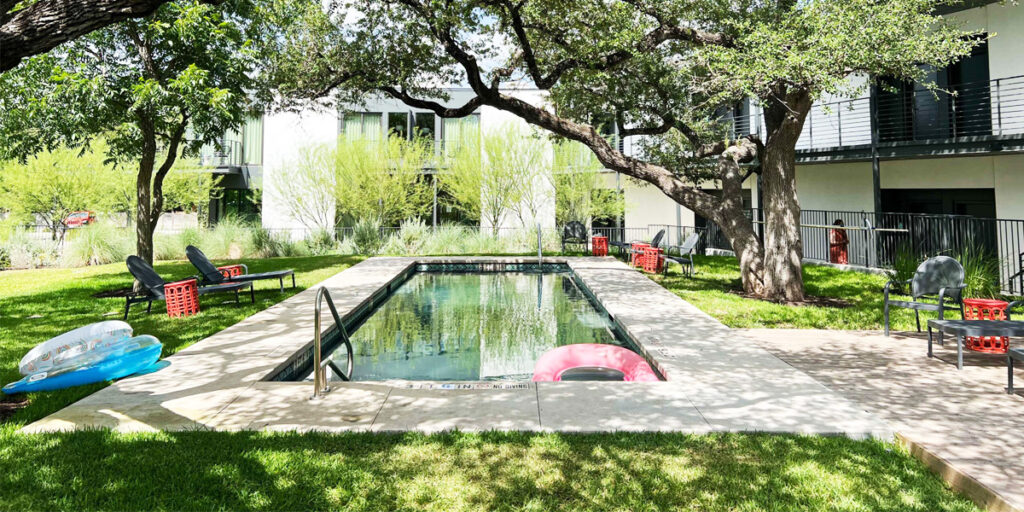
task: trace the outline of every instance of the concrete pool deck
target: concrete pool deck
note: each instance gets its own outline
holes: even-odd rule
[[[105,427],[121,431],[212,429],[217,430],[379,431],[504,430],[584,432],[610,431],[745,432],[784,432],[891,438],[893,430],[882,420],[750,341],[743,332],[731,330],[643,275],[613,258],[547,258],[543,261],[567,263],[612,316],[657,364],[668,381],[653,383],[589,382],[544,383],[522,382],[419,382],[405,381],[332,383],[333,390],[323,398],[311,401],[311,382],[275,382],[266,380],[312,344],[315,288],[326,286],[343,316],[359,308],[409,267],[422,262],[536,263],[536,259],[495,257],[411,258],[377,257],[365,261],[168,357],[169,366],[156,373],[122,380],[22,429],[28,433]]]

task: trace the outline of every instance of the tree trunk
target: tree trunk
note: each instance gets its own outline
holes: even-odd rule
[[[721,201],[717,210],[710,216],[701,214],[714,220],[729,240],[739,263],[743,288],[745,293],[763,298],[765,293],[764,280],[764,252],[751,219],[746,216],[743,206],[742,196],[743,170],[738,163],[757,151],[756,145],[750,145],[730,147],[718,157],[719,174],[722,187]]]
[[[777,96],[786,98],[785,105],[778,102],[769,105],[765,110],[765,122],[769,136],[766,142],[762,164],[762,206],[764,214],[764,298],[797,303],[804,300],[802,269],[803,254],[800,227],[801,213],[796,190],[795,147],[803,128],[803,124],[811,105],[810,96],[801,89]]]
[[[148,263],[153,264],[153,235],[158,217],[153,215],[152,202],[152,177],[156,154],[156,137],[151,123],[146,118],[138,123],[143,135],[143,144],[137,179],[136,193],[137,197],[136,220],[136,255]]]

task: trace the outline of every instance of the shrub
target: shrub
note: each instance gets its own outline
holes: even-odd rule
[[[219,221],[211,230],[201,231],[199,238],[194,245],[198,246],[209,258],[230,259],[238,259],[248,254],[252,254],[254,245],[252,239],[254,227],[234,217],[229,216]]]
[[[990,252],[975,244],[971,243],[964,246],[956,256],[965,270],[965,284],[964,297],[977,298],[995,298],[999,296],[1001,290],[999,260]]]
[[[430,228],[426,223],[418,219],[408,219],[401,224],[398,234],[398,240],[404,247],[404,254],[419,254],[425,243],[432,235]]]
[[[5,252],[12,268],[33,268],[51,265],[57,260],[56,245],[49,240],[45,240],[31,233],[19,229],[12,233],[5,243]]]
[[[309,253],[315,256],[319,256],[328,254],[336,248],[337,244],[333,233],[325,229],[318,229],[305,239],[304,243],[307,248]]]
[[[309,254],[309,248],[305,242],[298,242],[291,239],[287,233],[275,233],[264,228],[254,228],[252,234],[252,248],[254,255],[265,258],[272,257],[289,257],[304,256]]]
[[[886,271],[886,275],[891,280],[902,285],[895,291],[905,293],[908,291],[902,283],[906,282],[914,277],[917,268],[921,262],[917,254],[915,254],[910,244],[905,242],[899,245],[895,252],[892,267]]]
[[[401,239],[400,234],[396,233],[388,237],[386,241],[379,250],[378,254],[394,256],[416,255],[417,253],[410,251]]]
[[[69,241],[62,256],[62,265],[70,266],[98,265],[122,261],[134,251],[134,242],[131,231],[116,226],[106,222],[99,222],[69,232]]]
[[[377,253],[380,249],[384,242],[381,236],[380,224],[376,221],[371,219],[360,219],[354,227],[351,240],[358,254],[372,255]]]

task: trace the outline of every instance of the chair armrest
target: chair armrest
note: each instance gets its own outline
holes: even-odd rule
[[[1005,311],[1007,320],[1011,320],[1011,311],[1019,306],[1024,305],[1024,300],[1014,301],[1009,303]]]

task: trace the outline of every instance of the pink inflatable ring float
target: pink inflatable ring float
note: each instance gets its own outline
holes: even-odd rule
[[[574,370],[579,371],[579,375],[590,372],[596,375],[602,374],[607,377],[611,374],[621,373],[622,381],[660,381],[658,377],[644,358],[632,351],[618,346],[602,344],[572,344],[553,349],[545,353],[536,363],[532,381],[553,381],[570,380]],[[599,379],[603,380],[620,380],[620,379]]]

